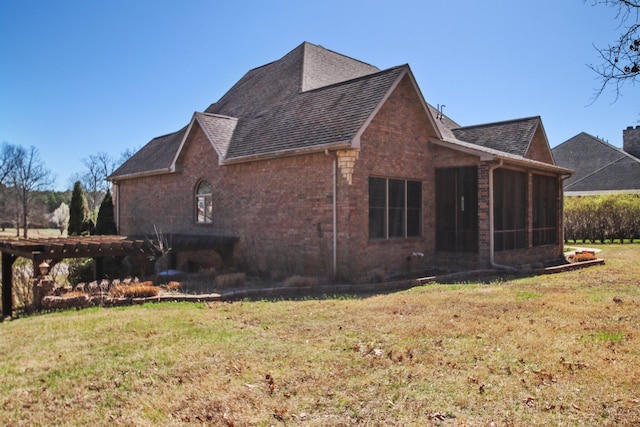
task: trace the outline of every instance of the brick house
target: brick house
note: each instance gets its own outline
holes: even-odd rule
[[[165,232],[186,235],[231,235],[239,238],[234,255],[239,268],[283,277],[296,274],[363,280],[374,274],[389,275],[437,267],[459,269],[531,265],[562,256],[562,181],[571,171],[556,166],[539,116],[463,128],[425,101],[408,64],[384,70],[306,42],[278,60],[247,72],[221,99],[202,112],[196,112],[184,129],[153,139],[112,174],[119,234],[151,234],[155,226]],[[174,255],[175,268],[215,265],[215,255],[185,251]]]
[[[623,144],[622,149],[616,147],[601,139],[586,133],[582,132],[552,149],[554,157],[558,165],[575,171],[571,177],[564,181],[564,192],[566,196],[579,196],[601,194],[630,193],[640,193],[640,126],[635,127],[630,126],[623,130]]]

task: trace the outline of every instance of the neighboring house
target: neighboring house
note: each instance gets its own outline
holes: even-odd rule
[[[612,193],[635,193],[640,192],[640,125],[635,128],[629,127],[623,131],[623,149],[618,148],[598,138],[583,132],[555,147],[552,151],[557,165],[574,170],[574,175],[567,179],[564,184],[564,190],[566,196]]]
[[[463,128],[425,102],[408,64],[384,70],[309,43],[303,43],[279,60],[249,71],[216,103],[194,114],[190,122],[177,132],[153,139],[110,176],[114,189],[119,234],[152,234],[155,229],[185,235],[231,235],[239,237],[234,256],[241,269],[284,277],[295,274],[367,280],[374,275],[390,275],[433,268],[472,269],[506,265],[516,267],[557,259],[562,256],[562,180],[572,171],[556,166],[539,116]],[[174,268],[216,265],[213,255],[186,251],[173,256]]]

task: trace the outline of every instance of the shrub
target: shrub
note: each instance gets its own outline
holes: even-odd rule
[[[564,210],[565,242],[575,241],[599,242],[603,243],[616,240],[622,243],[626,240],[640,239],[640,194],[611,194],[609,195],[585,196],[570,196],[564,198]]]
[[[573,254],[568,256],[569,261],[574,262],[581,262],[586,261],[595,260],[596,258],[595,252],[591,251],[577,251]]]
[[[13,301],[16,308],[28,308],[33,302],[33,269],[29,260],[22,258],[18,258],[12,269],[13,287]]]
[[[147,282],[134,283],[127,285],[120,285],[114,286],[111,292],[112,295],[118,297],[132,298],[153,297],[157,296],[159,294],[160,288],[156,286],[154,286],[152,282],[147,281]]]
[[[177,291],[181,289],[181,283],[176,281],[171,281],[166,285],[166,289],[170,291]]]
[[[245,285],[246,279],[246,273],[230,273],[228,274],[224,274],[220,275],[215,278],[215,285],[220,288],[241,287]]]
[[[91,282],[94,276],[92,259],[88,258],[77,258],[68,260],[68,279],[67,279],[70,284],[74,284],[84,282]]]

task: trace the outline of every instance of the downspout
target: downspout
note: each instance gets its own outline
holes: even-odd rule
[[[560,243],[563,251],[564,251],[565,239],[565,224],[564,220],[565,216],[564,208],[565,210],[564,197],[564,181],[572,176],[572,174],[568,174],[560,176],[559,181],[559,198],[561,202],[560,217],[561,223],[562,225],[561,230]]]
[[[333,161],[333,188],[332,192],[333,214],[333,273],[334,278],[337,277],[337,165],[338,161],[337,156],[334,156]]]
[[[490,246],[489,261],[491,266],[495,268],[516,271],[517,269],[513,267],[495,263],[495,242],[494,233],[495,229],[494,220],[494,187],[493,183],[494,179],[494,171],[503,165],[503,161],[501,158],[498,163],[489,167],[489,240]]]
[[[115,215],[116,229],[119,234],[120,230],[120,203],[119,186],[118,182],[114,181],[113,184],[113,198],[114,196],[116,202],[114,207],[115,209]]]

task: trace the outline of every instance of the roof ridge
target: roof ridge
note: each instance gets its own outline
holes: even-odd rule
[[[282,61],[297,50],[302,50],[301,55],[304,61],[304,44],[307,42],[304,42],[279,58],[262,65],[253,68],[248,71],[228,90],[222,95],[218,101],[211,104],[205,111],[210,109],[219,103],[223,99],[227,98],[232,95],[251,82],[265,73],[267,68]],[[300,80],[303,76],[299,76]]]
[[[361,80],[368,79],[377,76],[390,73],[399,69],[406,67],[408,68],[408,64],[403,64],[373,73],[334,83],[309,90],[300,93],[303,94],[314,93],[330,88],[348,84],[351,84],[356,81]]]
[[[224,118],[234,120],[240,120],[236,117],[220,114],[215,113],[211,113],[204,111],[205,112],[200,112],[196,111],[195,114],[199,115],[203,115],[211,117],[222,118]]]

